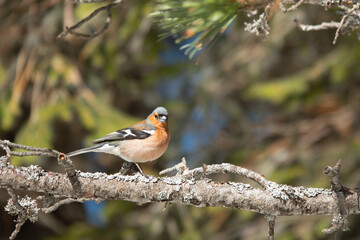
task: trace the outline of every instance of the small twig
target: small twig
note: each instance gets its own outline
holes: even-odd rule
[[[301,29],[303,31],[317,31],[324,30],[328,29],[337,28],[341,25],[339,24],[341,23],[333,21],[329,22],[324,22],[318,25],[311,25],[301,24],[298,19],[295,18],[294,21],[296,23],[297,27]]]
[[[46,152],[51,153],[54,155],[52,156],[57,156],[58,152],[54,150],[46,148],[42,148],[36,147],[27,146],[19,144],[13,143],[7,140],[0,140],[0,145],[9,146],[7,147],[12,147],[29,151],[36,152]]]
[[[181,162],[180,163],[175,165],[175,166],[165,169],[159,172],[160,175],[164,175],[174,171],[177,171],[177,175],[181,175],[185,172],[183,171],[187,171],[188,169],[185,157],[183,157]]]
[[[58,154],[49,152],[38,151],[28,152],[20,152],[12,151],[11,150],[10,155],[15,156],[23,157],[30,156],[42,156],[53,157],[57,157]]]
[[[65,199],[59,200],[52,205],[48,207],[41,208],[41,211],[45,213],[49,213],[54,211],[58,209],[60,206],[74,202],[82,202],[80,203],[87,201],[96,200],[94,201],[99,202],[103,200],[104,199],[100,199],[82,198],[76,198],[78,199],[72,198],[67,198]]]
[[[7,154],[6,157],[6,162],[4,159],[2,163],[6,163],[10,157],[11,156],[18,156],[22,157],[29,156],[41,156],[56,157],[61,153],[59,152],[51,149],[34,147],[27,146],[19,144],[13,143],[7,140],[0,140],[0,147],[1,147],[5,150]],[[26,152],[22,152],[12,151],[11,152],[10,147],[26,150],[28,150]]]
[[[338,215],[335,215],[332,221],[332,225],[329,229],[324,229],[322,232],[326,234],[330,234],[338,230],[342,229],[344,231],[349,231],[347,219],[348,211],[346,201],[345,192],[348,190],[342,184],[339,176],[341,165],[341,160],[342,159],[338,160],[335,166],[333,167],[328,166],[324,168],[324,173],[328,175],[330,179],[330,181],[332,188],[336,195],[338,208]]]
[[[31,147],[13,143],[7,140],[0,140],[0,145],[7,153],[6,158],[6,162],[10,156],[18,156],[22,157],[29,156],[40,156],[57,157],[58,161],[60,165],[64,166],[66,173],[72,185],[75,194],[79,194],[81,191],[81,186],[78,180],[76,171],[72,162],[66,155],[62,153],[55,150],[44,148]],[[22,152],[10,151],[9,147],[19,148],[20,149],[27,150],[27,152]],[[4,159],[2,163],[6,163]]]
[[[1,139],[0,142],[0,146],[6,153],[7,154],[1,157],[0,156],[0,160],[2,164],[6,164],[8,163],[11,156],[10,152],[11,154],[11,152],[10,148],[6,145],[3,145]]]
[[[287,13],[295,10],[303,3],[304,3],[305,0],[299,0],[297,3],[288,8],[285,8],[283,4],[284,3],[280,3],[280,8],[283,13]]]
[[[207,165],[206,168],[202,167],[196,168],[192,170],[184,171],[183,175],[181,176],[186,177],[193,177],[213,174],[218,173],[228,173],[228,172],[237,174],[243,177],[244,177],[248,178],[254,181],[260,185],[264,188],[268,186],[270,181],[266,180],[263,176],[255,172],[245,168],[227,163],[221,163],[223,164],[219,164]]]
[[[353,12],[359,9],[360,5],[358,4],[354,4],[353,8],[348,10],[349,11],[345,11],[347,12],[342,18],[339,24],[341,25],[337,28],[333,42],[333,44],[336,44],[336,42],[338,38],[340,32],[344,26],[345,24],[345,20],[347,20],[352,13],[353,15]],[[359,15],[356,15],[357,18],[359,18]]]
[[[339,176],[341,165],[341,160],[342,159],[338,160],[335,166],[333,167],[328,166],[324,168],[324,173],[328,175],[330,179],[330,181],[332,188],[335,192],[342,192],[342,194],[345,190],[345,189],[342,184]]]
[[[347,216],[339,215],[335,215],[337,216],[334,216],[332,221],[332,225],[331,227],[327,229],[323,229],[322,232],[322,233],[327,234],[331,234],[341,229],[343,231],[349,231],[348,225]]]
[[[89,15],[74,25],[70,27],[66,26],[64,31],[57,36],[57,39],[62,39],[66,37],[69,34],[80,37],[87,38],[92,38],[97,36],[101,34],[109,27],[111,20],[111,10],[114,8],[119,6],[122,2],[122,0],[119,0],[112,3],[102,7],[98,8],[95,10]],[[88,22],[92,19],[102,11],[106,11],[107,13],[107,18],[105,23],[103,27],[98,31],[94,33],[90,34],[86,34],[82,33],[74,32],[74,30],[79,28],[84,24]]]
[[[18,217],[17,223],[15,229],[12,233],[10,237],[9,236],[9,240],[11,240],[15,239],[18,233],[20,232],[21,228],[26,221],[26,219],[24,218]]]
[[[266,215],[265,217],[268,222],[269,225],[268,230],[268,240],[274,240],[275,223],[276,216],[272,215]]]
[[[345,11],[343,11],[344,16],[342,18],[340,22],[330,21],[332,22],[324,22],[320,24],[316,25],[308,25],[302,24],[296,19],[294,19],[294,21],[297,25],[297,27],[301,29],[303,31],[316,31],[330,29],[335,28],[337,29],[334,37],[333,44],[335,44],[336,43],[340,33],[345,33],[348,29],[353,30],[360,28],[360,16],[359,12],[360,4],[358,3],[356,4],[354,3],[352,8],[351,9],[345,6],[339,5],[340,6],[338,7]],[[300,0],[298,3],[302,1],[303,0]]]
[[[7,190],[9,195],[10,195],[12,202],[19,212],[20,213],[17,217],[17,223],[14,230],[9,238],[11,240],[15,239],[17,235],[20,231],[23,224],[26,222],[27,218],[25,217],[26,211],[19,203],[18,201],[18,197],[17,196],[12,188],[8,187]]]
[[[73,164],[73,163],[70,158],[66,155],[61,153],[61,154],[58,155],[58,163],[63,166],[69,179],[71,184],[73,188],[74,193],[77,197],[81,192],[81,185],[78,179],[77,173]]]

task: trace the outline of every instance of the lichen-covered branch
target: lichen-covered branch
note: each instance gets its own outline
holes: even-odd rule
[[[340,33],[344,34],[360,29],[360,13],[359,9],[360,5],[359,1],[325,0],[282,0],[279,6],[283,13],[287,13],[293,11],[297,9],[302,5],[306,4],[319,5],[328,8],[335,7],[339,9],[338,13],[344,16],[338,21],[324,22],[314,25],[302,24],[299,20],[295,19],[295,23],[297,24],[298,28],[304,31],[316,31],[330,29],[335,28],[337,29],[334,37],[333,44],[335,44],[338,38]],[[268,23],[268,18],[263,17],[267,14],[267,7],[272,4],[275,0],[269,2],[263,13],[259,15],[258,19],[253,21],[252,23],[245,23],[245,31],[248,31],[257,35],[264,36],[266,37],[269,33],[270,29]],[[285,5],[290,5],[290,7],[286,8]]]
[[[243,183],[231,182],[215,182],[209,179],[186,179],[178,176],[161,178],[153,177],[148,178],[138,175],[126,176],[118,174],[108,175],[104,173],[84,173],[78,171],[78,179],[81,185],[80,198],[89,199],[113,199],[131,201],[141,204],[153,202],[165,202],[178,203],[200,207],[213,206],[255,211],[259,213],[279,216],[294,215],[317,215],[321,214],[330,215],[337,213],[337,201],[332,191],[328,189],[295,187],[280,184],[278,188],[262,190]],[[46,171],[37,166],[23,167],[16,167],[8,165],[0,167],[0,187],[9,187],[53,195],[57,197],[74,198],[73,188],[67,176],[63,174]],[[349,214],[356,214],[360,213],[357,200],[359,196],[350,193],[346,198],[346,202],[349,209]]]
[[[330,234],[339,230],[347,231],[349,230],[348,225],[347,217],[348,213],[348,209],[346,200],[346,196],[348,189],[343,186],[341,182],[339,174],[341,165],[341,160],[338,160],[338,161],[334,167],[332,167],[328,166],[324,168],[324,173],[328,175],[329,176],[331,185],[336,195],[338,208],[338,212],[334,217],[332,221],[332,225],[329,229],[325,229],[324,228],[323,233]]]
[[[325,171],[331,179],[332,189],[296,187],[280,184],[267,180],[264,176],[248,169],[226,163],[210,165],[205,165],[201,168],[189,169],[184,158],[180,164],[172,168],[162,171],[162,173],[168,173],[176,169],[177,176],[167,177],[143,176],[139,174],[131,175],[96,173],[87,173],[76,170],[71,161],[66,155],[53,150],[28,147],[23,156],[27,156],[32,152],[43,153],[46,157],[50,152],[65,168],[67,174],[47,171],[38,166],[18,167],[11,165],[10,157],[0,162],[0,188],[7,188],[10,196],[7,212],[18,216],[18,223],[14,232],[14,238],[20,230],[22,224],[28,219],[35,221],[39,211],[46,213],[56,210],[59,206],[73,202],[82,202],[91,200],[100,201],[111,199],[135,202],[139,204],[158,202],[176,203],[201,207],[211,206],[247,210],[266,215],[269,222],[269,239],[274,239],[275,216],[302,215],[334,215],[333,227],[323,233],[333,232],[339,229],[345,230],[346,216],[350,214],[359,214],[359,196],[357,191],[344,188],[339,180],[340,162],[333,168],[327,167]],[[259,187],[253,186],[239,182],[220,182],[211,180],[207,176],[218,173],[227,174],[236,174],[252,180],[260,185]],[[26,197],[21,199],[15,194],[15,189],[37,192],[41,195],[36,200]],[[23,146],[0,140],[0,146],[6,151],[6,155],[19,155],[9,148],[13,147],[25,149]],[[346,207],[345,211],[342,206]]]

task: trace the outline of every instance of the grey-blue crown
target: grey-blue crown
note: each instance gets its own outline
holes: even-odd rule
[[[159,106],[161,107],[157,107],[152,113],[152,114],[157,113],[160,115],[164,115],[167,116],[168,114],[168,112],[166,108]]]

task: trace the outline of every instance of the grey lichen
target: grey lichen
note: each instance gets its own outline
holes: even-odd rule
[[[253,21],[254,22],[250,23],[245,22],[245,31],[247,31],[251,33],[255,33],[257,36],[266,37],[269,35],[270,29],[270,28],[267,21],[267,14],[263,13],[262,13],[257,20],[253,20]]]
[[[33,180],[38,181],[40,176],[44,173],[43,169],[36,165],[30,165],[26,170],[29,174],[29,178],[28,176],[27,180]]]
[[[325,194],[330,195],[333,193],[330,191],[325,189],[317,188],[310,188],[300,187],[296,188],[286,185],[280,185],[272,182],[267,186],[267,190],[270,191],[273,197],[279,199],[283,201],[286,201],[291,199],[294,200],[298,200],[302,199],[306,197],[315,197],[319,195],[320,194]]]
[[[5,208],[5,211],[12,215],[25,215],[27,219],[28,219],[33,222],[37,221],[38,217],[39,208],[37,206],[36,200],[29,198],[31,197],[25,196],[25,197],[18,201],[18,202],[22,208],[23,209],[19,209],[14,203],[11,197],[9,200]]]
[[[289,196],[285,193],[287,188],[286,189],[286,185],[280,185],[276,183],[272,182],[270,182],[267,186],[266,190],[270,192],[273,197],[282,200],[280,201],[285,201],[289,200]]]
[[[305,196],[310,197],[315,197],[319,195],[320,194],[324,194],[324,193],[328,195],[331,195],[332,193],[331,191],[324,189],[314,188],[310,188],[300,187],[300,188],[305,195]]]
[[[193,198],[192,194],[188,193],[184,196],[183,201],[185,202],[183,203],[189,204],[190,204],[190,203]]]
[[[248,184],[241,183],[235,182],[228,182],[228,184],[235,187],[238,191],[242,192],[244,191],[253,188]]]
[[[190,178],[192,179],[189,179],[188,178],[187,183],[191,185],[195,185],[196,183],[196,179],[194,178]]]
[[[160,179],[162,180],[162,181],[170,185],[179,185],[185,182],[185,179],[184,178],[176,177],[164,177]]]
[[[85,178],[90,178],[97,179],[104,178],[108,180],[113,180],[129,182],[137,182],[154,183],[158,181],[158,178],[157,178],[153,176],[143,176],[139,174],[129,175],[123,175],[119,173],[108,175],[105,173],[99,172],[91,173],[87,172],[83,172],[77,171],[78,175],[79,176]]]
[[[169,194],[167,191],[162,191],[158,193],[157,199],[160,201],[164,201],[168,200],[170,195]]]

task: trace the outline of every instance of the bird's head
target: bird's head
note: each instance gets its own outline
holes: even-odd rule
[[[147,122],[149,122],[155,125],[156,126],[158,124],[167,124],[168,120],[168,112],[166,108],[162,107],[157,107],[147,118]]]

